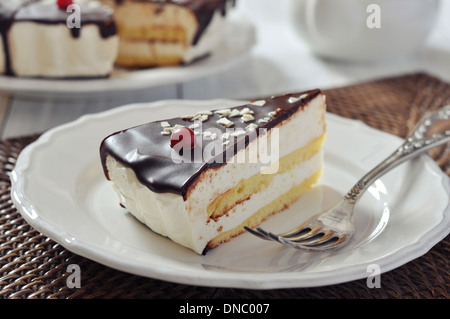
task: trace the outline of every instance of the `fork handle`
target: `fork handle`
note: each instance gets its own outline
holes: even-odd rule
[[[447,105],[424,119],[421,123],[396,151],[389,156],[361,178],[345,196],[344,198],[351,204],[355,204],[368,188],[380,177],[400,164],[425,152],[435,147],[450,141],[450,130],[447,130],[443,133],[434,134],[430,136],[428,136],[430,129],[436,122],[450,119],[450,105]]]

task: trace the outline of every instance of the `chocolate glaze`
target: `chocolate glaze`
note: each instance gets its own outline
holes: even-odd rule
[[[13,22],[15,15],[20,8],[28,4],[31,0],[12,0],[8,1],[0,1],[0,33],[2,40],[3,48],[5,59],[5,74],[9,75],[13,74],[11,67],[11,58],[10,54],[8,36],[8,32]]]
[[[131,0],[129,1],[142,2],[150,2],[163,5],[168,4],[173,4],[182,6],[186,7],[193,12],[196,16],[197,20],[199,24],[199,27],[193,41],[193,45],[197,44],[202,35],[211,21],[216,11],[219,10],[224,17],[227,13],[227,7],[230,3],[232,7],[235,6],[236,0]],[[127,0],[113,0],[119,5],[123,3]]]
[[[11,65],[10,52],[8,42],[8,34],[11,27],[14,22],[22,22],[26,21],[43,24],[66,24],[69,17],[72,13],[61,9],[57,6],[57,1],[44,3],[42,0],[2,0],[0,3],[0,33],[3,41],[3,48],[5,55],[5,71],[6,75],[14,75]],[[78,38],[82,27],[89,24],[94,24],[98,26],[102,38],[107,38],[117,33],[112,10],[104,6],[95,6],[87,4],[80,4],[80,20],[81,28],[70,28],[72,37]]]
[[[100,148],[100,156],[105,175],[109,179],[106,163],[108,154],[123,165],[133,170],[140,182],[151,190],[158,193],[168,192],[181,195],[186,199],[186,195],[189,188],[205,170],[223,165],[224,161],[178,163],[174,163],[171,155],[173,150],[170,146],[170,136],[160,134],[163,130],[160,121],[145,124],[111,134],[102,141]],[[233,129],[240,128],[245,129],[249,123],[255,123],[260,128],[265,128],[269,130],[295,113],[299,108],[303,108],[308,102],[321,93],[320,89],[294,94],[289,94],[265,99],[266,103],[263,107],[248,104],[233,108],[240,110],[247,107],[254,112],[255,121],[244,123],[240,117],[226,117],[234,123]],[[234,154],[241,148],[248,145],[251,136],[256,137],[256,134],[243,135],[238,138],[229,138],[230,142],[217,157],[226,157],[230,151]],[[227,131],[226,127],[215,122],[222,117],[218,114],[212,114],[202,125],[203,132],[210,128],[220,129],[223,134]],[[177,124],[187,126],[193,124],[191,117],[179,117],[167,120],[172,126]],[[267,117],[270,112],[278,113],[268,123],[258,123],[258,120]],[[298,97],[306,93],[305,97],[293,103],[289,102],[289,97]],[[201,148],[201,155],[209,140],[202,143],[197,143],[197,147]],[[195,149],[189,154],[182,154],[190,157],[195,153]],[[256,128],[255,133],[261,133]]]

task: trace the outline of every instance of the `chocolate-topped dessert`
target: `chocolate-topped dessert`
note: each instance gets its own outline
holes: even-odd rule
[[[112,10],[96,1],[77,0],[1,0],[0,5],[0,29],[2,49],[0,55],[0,72],[6,75],[32,77],[68,78],[78,78],[105,77],[111,73],[118,50],[118,38]]]
[[[117,132],[105,138],[100,147],[100,156],[106,177],[112,181],[122,206],[126,207],[133,215],[156,232],[201,254],[244,231],[243,226],[255,227],[270,215],[278,212],[287,207],[315,184],[320,176],[322,161],[322,147],[325,137],[325,98],[319,89],[301,93],[278,96],[256,101],[237,107],[226,107],[222,109],[201,111],[193,115],[153,122]]]
[[[223,26],[229,13],[230,8],[235,5],[235,0],[100,0],[114,9],[120,40],[119,55],[115,64],[127,67],[151,67],[186,64],[203,57],[208,56],[223,39]]]

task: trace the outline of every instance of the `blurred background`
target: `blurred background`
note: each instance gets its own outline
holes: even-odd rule
[[[100,112],[124,104],[155,101],[165,99],[210,99],[221,98],[245,100],[315,88],[329,88],[348,85],[359,82],[418,72],[424,72],[450,82],[450,1],[426,0],[276,0],[239,0],[232,19],[237,23],[251,24],[254,30],[255,44],[246,53],[238,57],[224,69],[204,76],[172,83],[118,92],[96,92],[69,94],[46,92],[35,93],[21,92],[19,88],[11,92],[3,90],[0,96],[1,137],[6,138],[43,132],[48,129],[73,120],[84,114]]]

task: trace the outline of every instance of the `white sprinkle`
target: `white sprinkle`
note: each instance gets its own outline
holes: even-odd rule
[[[230,127],[234,125],[234,123],[226,118],[222,118],[218,120],[217,123],[222,125],[226,127]]]
[[[166,121],[162,122],[161,121],[161,126],[162,128],[171,127],[170,123],[169,123]]]
[[[171,127],[164,127],[163,133],[162,131],[161,134],[165,135],[169,135],[175,130],[179,128],[181,128],[185,127],[185,126],[177,124],[175,126]]]
[[[231,109],[224,109],[222,110],[218,110],[214,112],[217,114],[218,114],[222,116],[227,116],[231,113]]]
[[[234,108],[228,116],[231,117],[236,117],[241,115],[239,110],[235,109]]]
[[[202,122],[203,122],[209,119],[208,115],[204,114],[198,114],[194,116],[191,120],[192,121],[198,120]]]
[[[216,140],[217,139],[217,135],[218,134],[214,133],[210,136],[211,140]]]
[[[207,131],[202,133],[204,137],[209,137],[213,134],[211,133],[213,132]]]
[[[294,103],[299,101],[301,99],[297,97],[290,97],[288,100],[289,103]]]
[[[240,111],[240,115],[250,114],[254,114],[254,112],[248,108],[245,108]]]
[[[253,101],[249,104],[262,107],[263,106],[267,103],[266,102],[265,100],[256,100],[258,101]]]
[[[303,94],[298,98],[303,99],[304,99],[309,95],[305,93],[306,94]]]
[[[258,125],[254,123],[249,124],[246,128],[248,130],[256,130],[254,129],[258,128]]]
[[[267,114],[272,117],[276,116],[276,112],[274,111],[270,112]]]
[[[245,122],[249,122],[254,120],[254,117],[250,114],[245,114],[240,118]]]
[[[196,113],[202,115],[206,115],[210,116],[208,115],[213,115],[213,113],[211,111],[207,110],[202,110],[204,111],[200,111]]]
[[[230,141],[226,141],[222,144],[226,146],[227,145],[231,142]]]
[[[201,132],[195,131],[194,130],[194,135],[199,135],[200,133]]]
[[[200,124],[196,123],[189,126],[189,128],[193,130],[194,129],[200,127]]]
[[[269,118],[265,117],[267,118],[261,119],[257,122],[262,123],[267,123],[269,120]]]
[[[222,136],[223,140],[228,140],[230,136],[230,133],[226,132],[228,133],[223,133]]]

